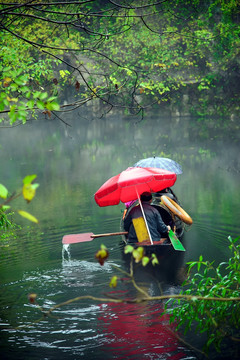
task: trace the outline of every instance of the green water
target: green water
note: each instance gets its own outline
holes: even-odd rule
[[[35,199],[28,205],[20,198],[12,203],[13,210],[26,209],[40,220],[38,225],[32,224],[16,215],[15,219],[23,227],[1,242],[0,280],[1,284],[0,307],[2,350],[5,359],[76,359],[80,358],[97,359],[127,358],[132,359],[152,358],[157,359],[196,359],[195,355],[175,340],[166,330],[166,321],[156,321],[163,308],[163,304],[116,305],[86,300],[75,302],[57,309],[51,318],[41,320],[41,312],[28,301],[28,293],[36,293],[39,305],[45,309],[77,296],[89,295],[102,297],[112,291],[114,296],[136,296],[134,290],[122,282],[116,289],[111,290],[108,285],[111,277],[117,273],[115,267],[125,268],[120,237],[101,238],[85,243],[71,245],[69,249],[63,251],[62,238],[65,234],[92,232],[96,234],[119,231],[120,220],[124,207],[123,203],[113,207],[99,208],[94,201],[94,193],[110,177],[122,171],[142,158],[154,155],[172,158],[182,164],[183,174],[179,175],[173,189],[180,199],[182,206],[193,219],[193,225],[185,231],[184,244],[186,252],[167,265],[169,271],[179,269],[188,261],[198,259],[200,254],[207,260],[223,261],[228,256],[227,235],[238,236],[240,232],[239,218],[240,210],[239,173],[240,169],[238,133],[234,138],[225,131],[219,137],[219,130],[209,129],[209,136],[198,131],[193,119],[160,119],[157,114],[147,117],[147,121],[136,123],[119,115],[110,116],[106,118],[89,120],[82,113],[66,120],[71,126],[67,126],[56,120],[43,120],[11,129],[0,129],[0,144],[1,182],[12,192],[20,190],[24,176],[37,173],[37,181],[40,185]],[[160,290],[169,293],[179,293],[180,285],[170,275],[157,270],[153,273],[141,270],[137,277],[143,287],[153,295],[158,295]],[[102,268],[96,261],[94,256],[102,242],[108,247],[110,254],[108,261]]]

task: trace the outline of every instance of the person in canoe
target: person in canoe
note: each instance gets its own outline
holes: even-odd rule
[[[152,200],[152,194],[145,191],[140,197],[142,204],[143,209],[148,226],[151,235],[152,241],[159,241],[163,238],[167,238],[167,234],[171,228],[170,226],[165,224],[162,219],[160,213],[150,204]],[[131,209],[128,215],[124,219],[124,228],[128,233],[128,243],[136,243],[141,241],[137,235],[138,231],[137,227],[139,227],[144,224],[142,211],[140,206],[138,205]]]

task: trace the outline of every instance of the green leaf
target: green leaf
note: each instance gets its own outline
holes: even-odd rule
[[[144,253],[144,248],[142,247],[138,247],[138,248],[133,250],[132,254],[134,258],[136,263],[138,263],[142,260]]]
[[[11,125],[12,124],[18,119],[17,113],[11,113],[10,111],[9,116]]]
[[[159,262],[157,258],[156,254],[153,253],[152,256],[152,265],[154,266],[159,264]]]
[[[29,87],[25,86],[22,86],[21,88],[21,92],[24,93],[28,93],[29,91]]]
[[[2,207],[2,211],[3,209],[4,211],[10,209],[12,207],[8,205],[3,205]]]
[[[38,223],[38,222],[37,218],[32,215],[31,214],[27,212],[22,210],[18,210],[18,213],[23,217],[24,217],[33,222]]]
[[[112,289],[113,286],[115,288],[117,286],[117,282],[118,278],[117,276],[113,276],[110,281],[109,285]]]
[[[53,102],[51,101],[56,100],[56,96],[52,96],[48,98],[48,102]]]
[[[6,187],[4,185],[0,184],[0,197],[3,197],[1,198],[6,199],[8,195],[8,191]]]
[[[47,102],[46,107],[47,109],[51,111],[53,110],[58,111],[60,108],[59,104],[56,102]]]
[[[42,92],[36,91],[37,92],[33,93],[33,98],[35,99],[39,98],[39,97],[41,93]]]
[[[130,245],[128,245],[124,247],[124,252],[125,254],[132,253],[134,249],[134,247]]]
[[[39,186],[39,184],[37,183],[33,183],[35,184],[31,184],[32,188],[36,190]]]
[[[44,92],[39,95],[39,99],[42,100],[46,99],[48,97],[48,93],[46,92]]]
[[[37,100],[36,104],[37,106],[40,110],[44,110],[45,108],[45,103],[43,101]]]
[[[30,100],[27,102],[27,106],[31,109],[34,107],[35,101],[34,100]]]
[[[145,267],[149,262],[150,261],[149,257],[145,256],[142,258],[142,265]]]
[[[199,272],[201,265],[201,264],[199,261],[197,264],[197,268]]]
[[[21,111],[18,111],[19,118],[24,119],[22,118],[26,118],[27,114],[28,113],[24,110],[19,110]]]
[[[34,174],[35,175],[30,175],[26,176],[23,180],[23,184],[28,184],[32,183],[32,181],[38,176]]]

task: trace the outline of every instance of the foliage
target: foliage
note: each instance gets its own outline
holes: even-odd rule
[[[0,209],[0,229],[4,230],[2,231],[7,231],[9,228],[13,227],[13,223],[11,219],[9,218],[14,214],[13,212],[9,213],[7,213],[2,209]]]
[[[130,266],[130,273],[124,273],[129,277],[127,278],[131,279],[134,285],[138,290],[138,291],[142,292],[142,291],[137,285],[134,280],[133,262],[134,263],[141,265],[145,268],[148,264],[152,264],[154,266],[159,264],[156,254],[152,253],[151,255],[147,256],[145,254],[144,248],[141,246],[135,248],[131,245],[126,245],[124,249],[124,253],[126,254],[130,254],[131,255]],[[111,279],[109,285],[111,287],[116,287],[119,279],[118,276],[114,275]],[[143,294],[146,295],[146,293]]]
[[[90,89],[98,82],[97,92],[100,98],[108,85],[114,95],[111,99],[111,104],[127,103],[129,107],[134,107],[139,110],[152,103],[162,104],[166,101],[174,103],[182,110],[181,98],[184,93],[189,95],[193,104],[192,112],[201,116],[208,114],[221,114],[227,110],[222,101],[225,93],[229,93],[229,83],[231,82],[232,89],[228,99],[233,106],[237,106],[239,87],[234,79],[239,68],[238,60],[239,46],[239,27],[235,17],[239,10],[237,2],[216,1],[212,2],[207,1],[203,2],[167,1],[162,5],[163,9],[153,7],[156,12],[150,17],[136,20],[130,17],[136,15],[133,9],[129,15],[129,23],[130,30],[116,35],[112,32],[107,39],[99,44],[96,53],[89,51],[88,56],[94,60],[91,65],[94,73],[99,74],[100,69],[104,69],[104,76],[100,77],[92,75],[89,79]],[[117,18],[116,23],[123,26],[123,19]],[[98,56],[103,53],[107,56],[105,57]]]
[[[13,222],[9,220],[9,216],[13,215],[13,211],[9,212],[12,207],[8,204],[17,198],[22,195],[24,200],[25,199],[27,203],[31,202],[35,196],[36,190],[40,184],[33,183],[37,176],[35,175],[27,175],[23,180],[22,191],[17,194],[16,193],[10,194],[6,187],[2,184],[0,184],[0,197],[3,201],[0,205],[0,229],[6,230],[10,227],[14,226]],[[27,219],[33,222],[38,223],[37,218],[29,213],[23,210],[17,210],[18,214]]]
[[[59,107],[56,96],[49,95],[48,91],[46,91],[47,83],[52,72],[52,68],[51,68],[53,61],[47,58],[43,59],[35,59],[31,54],[30,44],[24,44],[18,39],[13,38],[6,33],[2,33],[0,44],[0,60],[0,112],[9,114],[10,124],[17,122],[25,123],[29,115],[30,116],[35,117],[37,111],[45,112],[50,117],[52,112],[50,111],[59,110]],[[2,117],[0,121],[2,121],[6,118]]]
[[[144,248],[141,246],[135,249],[133,246],[129,245],[127,245],[126,247],[125,245],[124,252],[126,254],[130,254],[132,255],[132,259],[134,259],[135,263],[140,263],[145,267],[148,263],[152,263],[153,266],[159,264],[157,257],[153,252],[151,255],[152,256],[146,256],[144,252]]]
[[[207,333],[207,339],[204,350],[208,351],[211,344],[214,345],[217,351],[221,351],[221,346],[224,340],[229,339],[234,342],[239,340],[240,323],[239,319],[240,303],[230,301],[239,297],[240,271],[240,250],[239,237],[233,240],[230,236],[228,238],[230,243],[229,248],[233,254],[228,261],[221,263],[216,267],[212,263],[203,260],[201,255],[198,261],[189,262],[189,274],[194,267],[198,271],[192,275],[184,285],[188,288],[180,293],[190,298],[173,300],[168,301],[166,307],[166,312],[170,314],[170,322],[177,321],[177,329],[183,328],[185,334],[193,329],[196,324],[196,332]],[[216,298],[220,300],[216,303]]]
[[[96,99],[106,106],[105,112],[115,106],[128,109],[133,113],[137,113],[154,104],[163,106],[165,102],[183,110],[183,95],[188,95],[192,106],[191,111],[200,116],[227,113],[229,109],[238,110],[239,86],[239,2],[235,0],[211,0],[199,1],[167,0],[162,2],[133,0],[130,4],[115,4],[111,1],[92,0],[78,4],[68,1],[57,3],[37,3],[22,1],[20,6],[7,7],[7,3],[0,5],[0,14],[5,14],[2,19],[0,60],[1,78],[0,112],[8,114],[11,125],[17,121],[25,122],[29,116],[35,116],[38,110],[50,117],[54,112],[64,108],[62,101],[67,99],[60,96],[65,86],[75,87],[74,102],[68,105],[74,108]]]

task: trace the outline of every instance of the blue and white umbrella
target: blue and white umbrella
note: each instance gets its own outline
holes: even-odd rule
[[[148,167],[164,169],[169,171],[173,172],[178,175],[183,173],[181,165],[176,162],[173,160],[168,158],[158,157],[150,157],[148,158],[139,160],[139,161],[132,166],[137,167]]]

